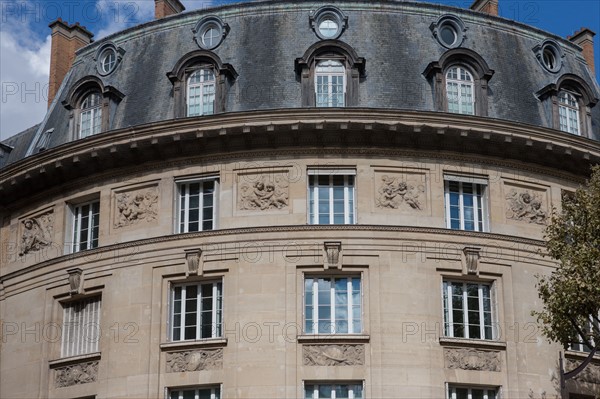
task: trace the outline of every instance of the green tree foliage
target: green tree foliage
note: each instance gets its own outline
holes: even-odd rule
[[[538,276],[538,293],[543,302],[543,310],[531,312],[542,326],[542,332],[549,341],[561,343],[565,347],[574,342],[582,342],[591,350],[596,346],[600,346],[600,177],[600,165],[596,165],[593,169],[591,178],[585,187],[580,188],[572,195],[566,196],[563,200],[562,213],[554,211],[550,223],[545,232],[548,254],[560,264],[549,276]]]

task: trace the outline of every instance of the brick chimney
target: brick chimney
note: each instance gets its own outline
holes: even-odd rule
[[[497,16],[499,15],[498,0],[475,0],[469,9],[476,11],[492,15]]]
[[[155,0],[155,19],[160,19],[170,15],[179,14],[185,10],[185,6],[178,0]]]
[[[575,32],[573,36],[567,36],[567,39],[576,44],[582,47],[582,54],[586,61],[592,73],[595,74],[595,67],[593,38],[596,33],[587,28],[582,27],[579,31]]]
[[[70,25],[60,18],[48,25],[52,31],[51,36],[52,38],[51,49],[50,70],[48,96],[48,107],[51,104],[65,76],[69,70],[73,62],[75,56],[75,52],[80,48],[91,43],[93,34],[78,23]]]

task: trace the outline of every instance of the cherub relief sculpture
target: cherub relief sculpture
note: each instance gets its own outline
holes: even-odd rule
[[[256,210],[281,209],[288,206],[288,185],[283,176],[268,177],[264,176],[254,183],[243,184],[241,187],[241,196],[239,205],[241,210]]]
[[[116,205],[117,211],[115,227],[122,227],[134,224],[142,220],[149,222],[156,220],[158,211],[158,190],[155,188],[150,188],[145,191],[141,191],[134,193],[121,193],[116,195]]]
[[[376,199],[376,205],[381,208],[399,209],[404,203],[413,210],[422,210],[421,195],[424,191],[421,187],[417,187],[399,179],[385,175],[381,179],[381,185],[378,191],[379,195]]]
[[[508,208],[506,212],[506,218],[514,220],[525,221],[532,223],[544,225],[546,223],[548,216],[547,212],[543,209],[541,197],[539,193],[531,193],[528,191],[518,191],[512,188],[506,197]]]
[[[51,213],[47,213],[33,218],[29,218],[22,221],[23,231],[21,238],[19,255],[23,256],[31,252],[38,251],[44,247],[50,246],[52,242],[53,222],[53,217]]]

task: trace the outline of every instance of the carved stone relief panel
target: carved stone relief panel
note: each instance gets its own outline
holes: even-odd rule
[[[364,365],[364,345],[346,344],[333,344],[329,345],[303,345],[303,363],[307,366],[339,366]]]
[[[546,191],[538,189],[506,184],[504,189],[505,195],[506,212],[505,214],[507,219],[531,224],[546,225],[549,215],[549,209]]]
[[[574,380],[587,383],[596,384],[600,384],[600,364],[591,363],[586,366],[584,370],[574,378]],[[567,359],[566,364],[566,370],[574,370],[583,360],[575,362]]]
[[[92,361],[90,362],[80,363],[66,366],[55,369],[55,386],[58,388],[95,382],[97,379],[99,361]]]
[[[417,212],[425,210],[427,206],[426,189],[426,175],[422,173],[401,173],[400,172],[377,172],[375,175],[375,204],[376,208],[386,210],[392,210],[402,212]]]
[[[223,365],[223,348],[218,348],[216,349],[208,349],[184,351],[180,352],[167,353],[166,357],[167,367],[167,372],[187,372],[207,370],[221,369]]]
[[[500,353],[497,351],[486,351],[468,348],[448,348],[444,350],[446,367],[450,369],[476,370],[483,371],[492,371],[497,372],[501,371],[501,364]]]
[[[52,210],[44,213],[24,219],[20,223],[20,234],[19,255],[23,256],[27,254],[41,250],[52,245],[54,226],[54,216]]]
[[[255,210],[264,211],[276,209],[283,209],[289,207],[289,178],[287,172],[266,172],[263,174],[255,173],[238,175],[238,197],[237,201],[239,210]]]
[[[128,191],[116,192],[114,198],[114,227],[119,228],[137,224],[142,222],[151,223],[156,221],[158,216],[159,191],[157,186],[151,186]]]

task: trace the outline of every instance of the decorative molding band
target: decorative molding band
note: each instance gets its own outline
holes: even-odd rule
[[[507,344],[506,342],[502,341],[480,340],[478,339],[456,338],[444,337],[440,337],[439,340],[440,345],[445,346],[459,347],[481,349],[506,350]]]
[[[165,351],[188,350],[201,348],[214,347],[221,347],[227,345],[227,338],[212,338],[210,339],[206,339],[194,341],[169,342],[161,343],[160,346],[161,351]]]
[[[347,343],[345,344],[358,343],[367,343],[371,340],[369,335],[339,334],[329,334],[327,335],[323,334],[321,335],[318,334],[314,335],[297,335],[297,343],[308,344],[314,344],[318,343],[329,344],[335,343],[338,344]]]
[[[80,258],[95,258],[104,253],[114,253],[119,250],[129,248],[162,243],[215,237],[245,235],[257,236],[259,234],[305,232],[334,232],[339,231],[378,232],[387,233],[385,232],[420,234],[434,234],[444,236],[471,238],[487,241],[498,241],[522,245],[526,247],[533,247],[540,248],[544,247],[544,241],[498,234],[437,228],[409,226],[354,225],[291,225],[287,226],[267,226],[216,230],[181,234],[176,234],[126,242],[60,256],[5,275],[0,276],[0,284],[17,277],[56,264],[67,261],[72,264],[76,260]]]

